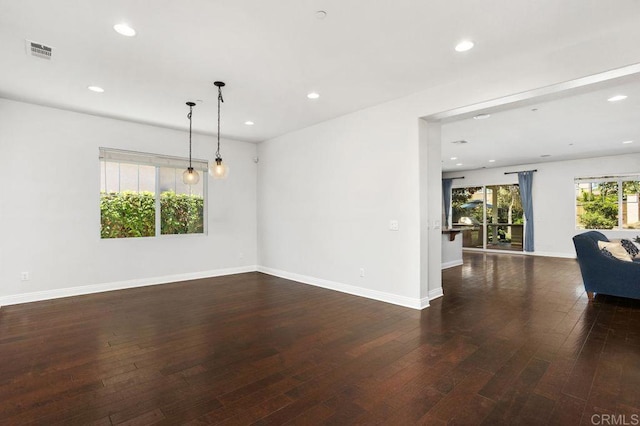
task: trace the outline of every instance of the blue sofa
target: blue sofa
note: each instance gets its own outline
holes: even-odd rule
[[[628,262],[607,256],[598,248],[598,241],[609,241],[606,236],[597,231],[589,231],[572,237],[574,244],[583,280],[584,286],[589,298],[592,299],[594,293],[598,293],[629,298],[640,299],[640,261]]]

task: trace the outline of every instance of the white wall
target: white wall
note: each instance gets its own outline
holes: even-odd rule
[[[441,245],[442,237],[442,204],[441,163],[441,124],[419,120],[419,139],[418,143],[420,158],[419,164],[420,228],[421,233],[420,248],[420,294],[421,298],[420,307],[425,307],[429,305],[429,300],[443,295],[441,267],[442,263],[442,249]]]
[[[305,281],[320,278],[325,286],[339,285],[341,290],[358,292],[354,287],[367,290],[365,295],[376,298],[391,298],[398,304],[410,304],[419,298],[419,287],[412,286],[419,278],[419,261],[415,253],[419,251],[418,194],[415,188],[418,181],[416,137],[418,121],[401,108],[377,107],[343,117],[279,137],[259,145],[258,203],[261,207],[258,216],[260,264],[269,272]],[[399,220],[399,231],[389,231],[389,220]],[[360,278],[360,268],[364,268],[365,276]]]
[[[640,52],[632,41],[640,36],[640,28],[628,25],[615,28],[605,34],[585,34],[585,38],[569,46],[551,46],[535,55],[519,54],[482,68],[466,69],[461,58],[460,69],[451,69],[451,82],[406,97],[341,117],[266,141],[259,145],[260,165],[258,175],[258,253],[262,270],[310,283],[415,307],[424,307],[424,293],[435,294],[438,290],[433,274],[440,271],[441,239],[423,229],[425,225],[441,218],[439,214],[434,217],[430,206],[441,205],[440,192],[434,189],[433,175],[440,181],[441,163],[420,146],[428,141],[429,126],[419,126],[420,118],[441,112],[543,87],[640,62]],[[399,232],[388,231],[389,219],[399,219]],[[541,239],[539,250],[552,250]],[[366,277],[358,277],[361,266],[366,269]]]
[[[0,221],[2,228],[0,243],[0,305],[82,292],[107,289],[119,285],[135,285],[256,268],[256,165],[253,161],[257,150],[255,144],[226,140],[221,141],[225,161],[230,165],[230,177],[223,181],[209,179],[208,202],[208,235],[108,240],[100,239],[99,189],[100,181],[98,150],[99,146],[178,156],[188,156],[188,133],[0,99],[0,180],[2,187],[0,202]],[[215,137],[194,134],[193,156],[197,158],[211,158],[215,150]],[[20,275],[24,270],[32,274],[29,281],[20,282]]]
[[[533,186],[535,237],[535,254],[566,257],[575,257],[572,236],[585,231],[575,229],[575,178],[640,172],[640,154],[624,155],[524,165],[505,168],[496,168],[450,173],[445,173],[443,177],[451,177],[455,175],[464,175],[465,180],[454,180],[454,187],[491,185],[517,183],[517,175],[504,175],[504,171],[538,170],[534,175]],[[631,238],[640,234],[638,230],[626,231],[601,231],[610,238]]]
[[[442,269],[446,269],[451,267],[458,266],[463,264],[463,255],[462,240],[463,238],[461,234],[455,235],[453,241],[450,240],[450,235],[444,233],[441,238],[442,244]]]

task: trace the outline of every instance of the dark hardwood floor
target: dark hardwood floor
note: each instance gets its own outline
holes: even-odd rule
[[[146,425],[151,424],[383,424],[388,425],[439,424],[591,424],[603,414],[622,416],[630,423],[640,412],[640,301],[599,296],[589,304],[575,260],[514,255],[467,253],[464,265],[443,272],[445,296],[422,312],[253,273],[5,307],[0,310],[0,424]]]

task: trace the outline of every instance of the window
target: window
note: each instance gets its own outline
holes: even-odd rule
[[[611,176],[600,178],[587,178],[575,179],[576,201],[576,229],[640,229],[640,206],[639,202],[640,186],[640,176]]]
[[[182,181],[182,174],[189,164],[187,159],[126,151],[100,148],[100,161],[101,185],[100,191],[101,238],[126,238],[178,234],[204,234],[206,179],[201,179],[197,185],[185,185]],[[207,162],[202,160],[192,160],[192,166],[206,177]]]
[[[515,184],[477,187],[452,188],[452,225],[462,229],[463,247],[468,248],[480,248],[517,251],[522,251],[523,245],[523,231],[524,217],[520,197],[519,186]]]
[[[486,248],[518,251],[522,251],[523,247],[524,215],[520,194],[519,185],[515,184],[505,185],[486,186],[486,208],[487,234]]]
[[[452,200],[451,204],[452,212],[452,225],[463,229],[462,233],[463,241],[463,247],[468,248],[484,248],[484,187],[452,188]]]

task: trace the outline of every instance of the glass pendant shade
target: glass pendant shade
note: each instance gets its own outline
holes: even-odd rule
[[[221,88],[225,86],[225,83],[220,81],[215,81],[214,84],[218,89],[217,116],[217,149],[215,155],[215,159],[213,163],[209,166],[209,174],[215,179],[226,179],[228,172],[228,167],[223,162],[220,152],[220,116],[221,102],[224,102],[222,94]]]
[[[189,185],[194,185],[198,183],[200,178],[198,172],[192,167],[188,167],[183,173],[183,183]]]
[[[216,158],[214,162],[210,165],[209,171],[210,175],[215,179],[226,179],[228,172],[228,167],[223,163],[222,158]]]

